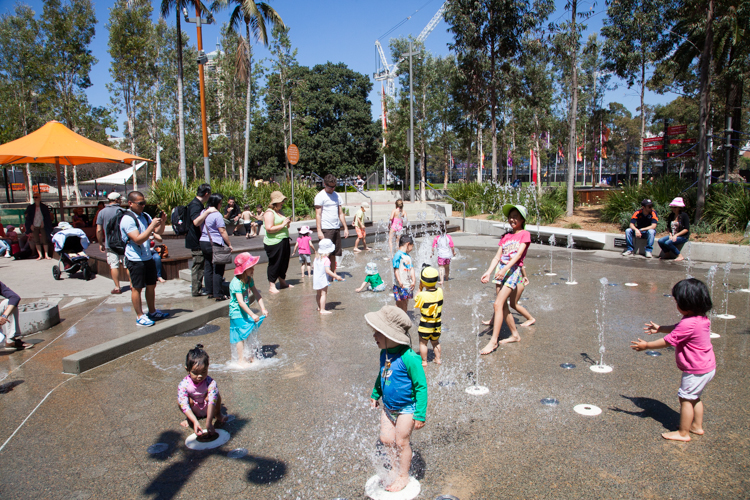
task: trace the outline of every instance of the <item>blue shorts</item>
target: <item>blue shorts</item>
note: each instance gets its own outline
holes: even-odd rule
[[[383,410],[387,418],[395,425],[399,415],[402,414],[408,414],[413,415],[415,411],[416,407],[416,403],[412,403],[398,410],[394,410],[390,409],[383,405]]]
[[[406,288],[402,288],[395,284],[394,283],[393,288],[394,297],[396,301],[407,300],[413,298],[413,289]]]
[[[373,289],[372,285],[368,284],[368,290],[371,291],[376,292],[380,292],[384,291],[386,286],[385,283],[382,283],[374,288]]]

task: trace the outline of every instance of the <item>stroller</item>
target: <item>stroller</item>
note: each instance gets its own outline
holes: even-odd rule
[[[85,249],[89,246],[89,242],[88,238],[82,230],[73,227],[69,224],[65,222],[61,222],[53,231],[53,235],[52,239],[54,244],[55,250],[61,256],[58,264],[54,265],[52,269],[52,273],[55,280],[60,280],[63,272],[67,272],[70,277],[75,273],[82,271],[83,279],[87,281],[93,278],[94,273],[88,263],[89,258],[85,253]]]

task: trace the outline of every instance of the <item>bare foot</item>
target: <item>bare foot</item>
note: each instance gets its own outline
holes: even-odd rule
[[[403,490],[409,482],[409,476],[405,477],[399,477],[389,485],[385,489],[390,492],[397,492]]]
[[[358,249],[354,249],[353,252],[355,253],[359,253],[362,251]]]
[[[678,432],[680,431],[674,431],[670,432],[662,433],[662,437],[665,439],[685,442],[689,442],[691,439],[689,435],[685,436],[683,436]]]
[[[279,287],[280,289],[293,288],[294,286],[285,282],[280,282]]]
[[[46,261],[47,260],[51,260],[52,258],[49,256],[45,256]]]
[[[535,318],[531,318],[533,319],[528,320],[520,325],[521,326],[527,327],[532,325],[536,322]]]
[[[685,259],[683,255],[681,254],[677,256],[674,260],[679,262],[680,261],[684,260]]]
[[[493,352],[498,348],[498,344],[491,341],[480,351],[480,355],[485,355],[489,354]]]
[[[436,363],[434,364],[441,365],[442,363],[442,362],[440,358],[436,357],[434,362]]]
[[[332,314],[332,312],[330,311],[325,310],[321,310],[320,313],[321,315],[325,315]]]
[[[223,414],[219,413],[215,420],[215,426],[219,427],[225,423],[227,422],[227,416]]]
[[[427,363],[428,362],[424,361],[422,363],[423,368],[426,369],[427,367]]]
[[[485,320],[487,321],[482,321],[481,323],[486,326],[489,326],[491,324],[491,320]]]
[[[190,426],[188,420],[184,420],[180,422],[180,424],[182,427],[189,428]]]
[[[278,294],[279,292],[279,290],[272,284],[269,288],[269,293],[274,294]]]
[[[705,431],[701,428],[691,428],[689,432],[697,435],[704,435]]]
[[[516,335],[517,336],[512,336],[507,338],[500,341],[499,344],[505,344],[509,343],[518,342],[520,341],[520,336]]]
[[[165,283],[166,281],[166,280],[160,277],[158,277],[157,280],[159,283]]]
[[[42,256],[40,256],[42,255],[38,256],[36,260],[38,260],[36,261],[42,260]]]

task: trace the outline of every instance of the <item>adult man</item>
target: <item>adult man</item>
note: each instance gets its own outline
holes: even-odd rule
[[[199,186],[197,190],[196,196],[187,206],[187,219],[192,223],[188,223],[188,231],[185,237],[185,247],[191,250],[193,262],[191,269],[192,286],[191,290],[194,297],[209,295],[201,286],[204,274],[204,257],[200,247],[201,228],[207,215],[216,209],[209,209],[203,213],[204,206],[206,202],[211,194],[211,185],[204,183]]]
[[[170,315],[155,308],[155,290],[157,279],[157,272],[150,245],[149,237],[153,234],[160,241],[165,228],[165,215],[162,211],[157,218],[152,219],[144,212],[146,203],[143,194],[137,191],[133,191],[128,194],[128,203],[129,209],[121,219],[120,230],[122,240],[127,242],[125,250],[125,262],[130,274],[131,284],[131,299],[134,310],[137,316],[137,324],[141,326],[154,326],[154,321],[166,318]],[[141,290],[146,287],[146,299],[149,310],[148,316],[142,312]]]
[[[237,235],[236,227],[240,217],[241,212],[236,202],[236,197],[230,196],[227,202],[226,212],[224,218],[229,222],[232,235]]]
[[[626,231],[626,236],[627,248],[621,255],[628,256],[634,254],[634,237],[643,238],[647,238],[645,253],[645,258],[651,258],[658,220],[658,216],[653,209],[653,202],[649,199],[644,199],[641,203],[641,209],[635,212],[631,219],[629,227]]]
[[[331,263],[331,271],[335,272],[336,266],[336,256],[342,256],[342,246],[340,233],[340,229],[343,224],[344,230],[344,238],[348,238],[349,234],[340,198],[335,191],[337,178],[331,174],[327,174],[324,179],[324,189],[317,194],[314,199],[314,204],[316,215],[316,222],[317,232],[319,240],[326,238],[330,239],[335,245],[335,252],[329,256]]]
[[[107,197],[109,201],[109,205],[99,211],[96,221],[96,234],[99,245],[101,251],[106,253],[107,261],[110,268],[111,277],[114,283],[114,288],[110,294],[120,294],[120,271],[127,273],[123,265],[124,257],[119,255],[110,249],[106,240],[106,229],[111,219],[115,217],[119,211],[123,210],[120,206],[120,201],[121,195],[116,192],[112,192]]]

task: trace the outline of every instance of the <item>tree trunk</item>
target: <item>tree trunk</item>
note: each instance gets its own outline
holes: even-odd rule
[[[443,188],[446,190],[449,182],[450,159],[448,156],[448,150],[445,143],[446,129],[446,124],[444,120],[442,124],[443,142],[444,172],[444,179]]]
[[[426,180],[426,143],[424,127],[424,123],[426,119],[426,92],[422,91],[422,118],[420,126],[420,177],[422,182],[420,182],[420,198],[422,202],[426,202],[425,184]]]
[[[699,88],[700,96],[698,152],[698,188],[695,217],[695,223],[699,222],[702,217],[705,201],[707,186],[706,172],[708,171],[708,131],[710,112],[710,73],[713,43],[713,34],[714,0],[708,0],[708,4],[705,41],[700,60],[700,84]]]
[[[542,192],[542,188],[540,164],[540,157],[539,150],[540,152],[539,138],[540,134],[539,129],[539,123],[537,114],[535,111],[534,115],[535,127],[535,144],[534,153],[536,161],[536,169],[537,179],[536,183],[537,197],[537,202],[541,198]],[[538,220],[536,224],[541,224]]]
[[[66,201],[70,203],[70,190],[68,182],[68,165],[64,165],[64,184],[66,195]]]
[[[81,204],[79,186],[78,188],[77,170],[77,166],[73,164],[73,176],[74,192],[76,199],[76,204],[79,205]]]
[[[178,59],[177,62],[177,79],[178,125],[179,151],[179,176],[183,186],[187,185],[186,157],[185,152],[184,110],[183,76],[182,53],[182,37],[180,17],[181,13],[178,5],[176,11],[177,48]]]
[[[571,50],[572,50],[571,65],[572,73],[571,77],[572,97],[569,112],[569,133],[568,156],[567,181],[567,191],[566,214],[568,217],[573,215],[574,205],[574,186],[576,170],[576,127],[578,91],[577,70],[577,45],[576,28],[577,0],[571,0],[571,6],[572,18],[571,38],[573,42]]]
[[[242,180],[243,190],[247,190],[248,180],[249,143],[251,112],[251,84],[252,82],[250,34],[249,28],[249,24],[246,23],[247,49],[248,66],[247,79],[246,104],[246,117],[245,138],[244,155],[243,178]]]
[[[26,165],[26,170],[28,182],[27,199],[27,201],[29,204],[33,203],[33,181],[30,168],[30,164],[28,162]]]
[[[478,121],[477,138],[477,146],[478,150],[477,163],[477,182],[480,183],[482,182],[483,152],[483,145],[482,141],[483,135],[482,123]]]
[[[492,171],[492,181],[497,182],[497,149],[496,126],[496,117],[497,95],[495,81],[495,61],[496,57],[495,52],[495,41],[493,37],[491,45],[491,69],[490,86],[491,90],[490,109],[491,118],[492,152],[492,161],[491,165]],[[491,11],[490,16],[493,15]]]
[[[132,172],[133,189],[135,191],[137,191],[137,178],[136,161],[132,161],[133,174]],[[75,178],[75,166],[74,168],[74,180]],[[77,187],[76,190],[77,192]]]
[[[641,113],[639,145],[638,174],[638,187],[642,186],[642,176],[644,148],[645,123],[646,121],[644,105],[645,79],[645,55],[641,60],[641,75],[640,106]],[[666,145],[664,145],[665,149]]]

